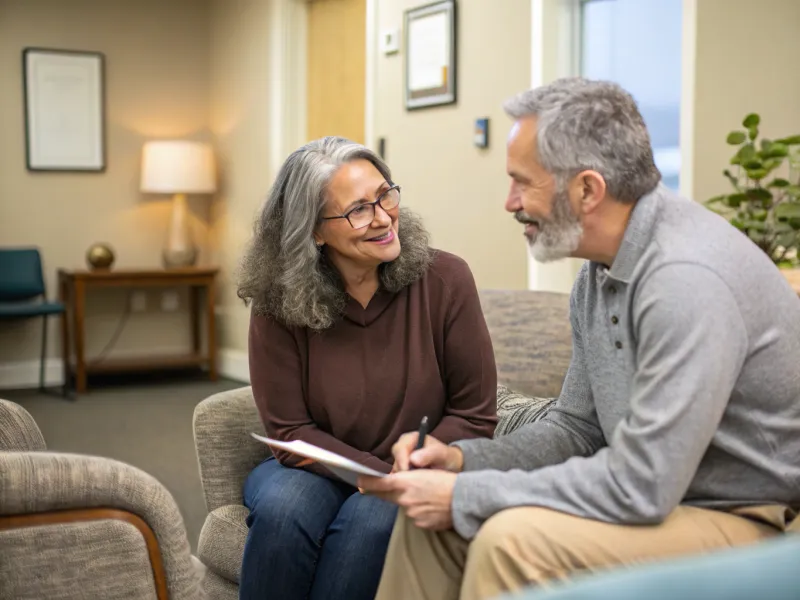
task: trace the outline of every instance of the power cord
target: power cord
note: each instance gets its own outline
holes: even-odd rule
[[[116,344],[130,316],[133,291],[128,291],[124,310],[117,325],[117,327],[109,341],[97,357],[88,363],[88,365],[93,366],[98,364],[105,360],[110,352]]]

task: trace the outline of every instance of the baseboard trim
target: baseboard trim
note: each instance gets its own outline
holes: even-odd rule
[[[218,352],[218,370],[220,375],[226,378],[249,384],[250,380],[248,352],[229,348],[221,348]]]
[[[37,388],[39,384],[39,376],[40,364],[39,360],[31,360],[27,361],[12,361],[0,364],[0,389],[18,389]],[[63,385],[63,365],[60,359],[50,358],[45,360],[45,386],[52,387]]]
[[[29,360],[25,361],[11,361],[0,364],[0,389],[24,389],[37,388],[39,384],[39,372],[40,364],[38,360]],[[227,348],[223,348],[218,351],[218,371],[221,376],[237,381],[250,384],[248,352]],[[45,386],[54,387],[63,385],[63,366],[60,358],[48,358],[45,362]],[[164,348],[152,351],[160,355],[178,354],[186,350],[182,348]],[[115,358],[129,353],[115,353]],[[131,355],[138,354],[131,351]]]

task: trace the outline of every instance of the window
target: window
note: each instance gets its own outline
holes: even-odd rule
[[[619,84],[632,94],[638,105],[650,133],[656,164],[662,173],[664,185],[678,191],[681,163],[679,143],[681,86],[682,0],[581,0],[580,69],[583,76],[593,79],[611,80]]]

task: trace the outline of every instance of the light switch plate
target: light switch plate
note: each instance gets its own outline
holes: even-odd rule
[[[400,46],[400,29],[387,29],[380,32],[380,48],[384,55],[390,55],[399,52]]]

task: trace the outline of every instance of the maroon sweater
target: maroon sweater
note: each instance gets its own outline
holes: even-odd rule
[[[250,374],[254,396],[268,435],[284,441],[301,440],[324,448],[381,471],[390,472],[392,463],[391,448],[401,434],[418,429],[422,416],[428,416],[431,435],[445,443],[461,439],[492,436],[496,423],[496,368],[488,330],[483,316],[474,279],[465,261],[451,254],[438,250],[431,266],[422,278],[395,294],[380,289],[365,308],[350,297],[343,317],[327,330],[318,333],[305,328],[288,327],[267,316],[251,316],[249,339]],[[278,450],[275,457],[284,465],[294,466],[303,458]],[[308,465],[307,469],[330,477],[329,472],[318,465]]]

